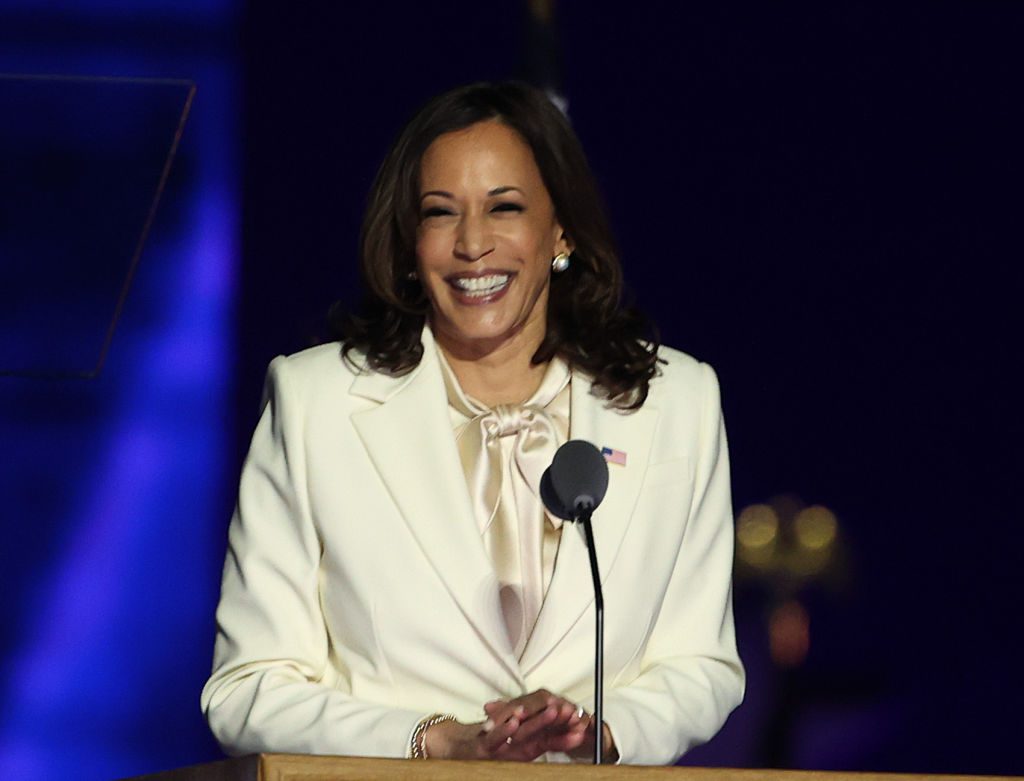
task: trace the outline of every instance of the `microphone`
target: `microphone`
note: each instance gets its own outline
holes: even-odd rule
[[[596,622],[595,642],[595,717],[597,726],[594,753],[594,764],[601,764],[603,756],[603,649],[604,605],[591,520],[591,516],[603,499],[607,490],[609,479],[607,463],[599,450],[590,443],[583,440],[569,440],[557,450],[551,465],[542,475],[540,493],[543,503],[551,513],[564,520],[582,523],[586,538],[595,597]]]
[[[590,443],[583,440],[570,440],[558,448],[551,465],[545,472],[541,481],[541,498],[552,513],[564,520],[575,521],[586,510],[593,512],[602,501],[607,490],[609,475],[607,463],[600,451]]]

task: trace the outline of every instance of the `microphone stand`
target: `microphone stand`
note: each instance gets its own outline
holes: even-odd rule
[[[576,520],[582,523],[586,539],[595,596],[596,623],[595,640],[596,644],[595,655],[595,703],[596,735],[594,753],[594,765],[601,765],[603,757],[603,697],[604,603],[591,520],[593,509],[589,504],[580,503],[576,512]]]

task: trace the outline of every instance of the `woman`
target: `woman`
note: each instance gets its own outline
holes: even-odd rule
[[[587,760],[600,738],[607,757],[629,763],[668,763],[715,733],[743,695],[743,671],[735,649],[731,605],[732,526],[726,446],[714,373],[704,364],[645,339],[645,320],[619,306],[621,273],[592,175],[569,124],[541,92],[519,84],[477,84],[436,97],[406,127],[383,164],[372,191],[362,236],[362,268],[369,292],[365,313],[337,319],[343,340],[271,362],[265,408],[243,472],[224,575],[214,666],[201,700],[213,732],[230,754],[266,751],[403,757]],[[559,444],[570,438],[587,439],[610,454],[611,485],[593,520],[606,598],[605,723],[600,730],[588,714],[592,689],[593,599],[585,546],[579,534],[545,512],[537,494],[539,478]]]

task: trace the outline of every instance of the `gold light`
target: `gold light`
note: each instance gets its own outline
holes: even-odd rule
[[[737,539],[740,557],[752,564],[762,564],[772,557],[779,533],[779,517],[775,510],[767,504],[755,504],[747,507],[741,512],[737,522]]]
[[[831,546],[836,540],[838,525],[834,513],[824,506],[816,505],[801,510],[794,519],[794,534],[799,545],[808,551],[823,552]]]

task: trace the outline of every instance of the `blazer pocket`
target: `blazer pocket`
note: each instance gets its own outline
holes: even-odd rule
[[[683,457],[666,461],[650,464],[644,478],[643,489],[647,490],[667,485],[691,484],[693,479],[690,462],[688,458]]]

